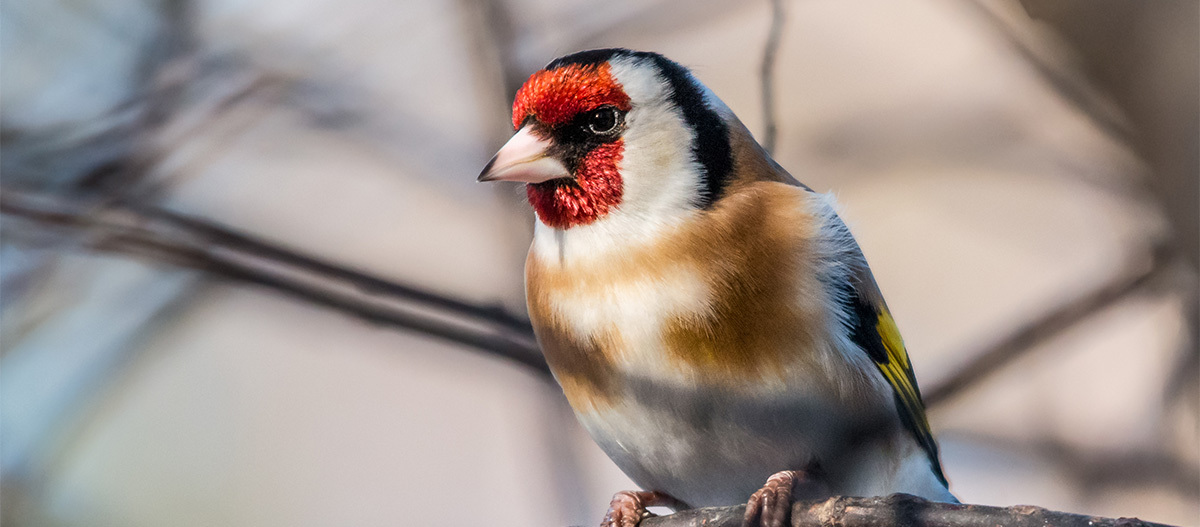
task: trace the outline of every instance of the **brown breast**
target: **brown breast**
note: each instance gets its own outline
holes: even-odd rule
[[[633,280],[655,279],[683,268],[694,269],[706,283],[707,297],[690,311],[666,317],[661,325],[661,346],[652,352],[663,354],[664,364],[693,381],[731,389],[777,378],[787,370],[818,359],[808,352],[826,340],[826,292],[809,269],[817,258],[815,242],[819,227],[811,211],[812,195],[804,189],[780,183],[757,181],[734,185],[724,198],[685,227],[651,245],[636,248],[603,262],[563,266],[545,264],[532,251],[527,261],[526,274],[529,311],[547,360],[575,409],[606,407],[622,394],[621,372],[630,364],[622,360],[629,351],[620,327],[614,324],[587,334],[577,334],[553,307],[550,298],[587,298],[587,288],[608,287]],[[642,372],[638,376],[651,377],[663,372]]]

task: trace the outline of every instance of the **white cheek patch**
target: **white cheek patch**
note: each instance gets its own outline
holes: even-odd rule
[[[629,127],[626,133],[625,152],[620,165],[626,192],[622,204],[629,213],[652,218],[656,215],[690,207],[700,192],[700,165],[694,161],[691,151],[693,135],[673,109],[667,106],[637,107],[629,113]]]
[[[687,208],[700,192],[702,167],[693,158],[691,150],[695,134],[686,124],[680,112],[670,100],[671,88],[652,65],[637,62],[632,58],[618,58],[610,61],[612,74],[631,99],[632,109],[626,116],[627,128],[623,136],[625,149],[620,166],[624,187],[624,193],[620,209],[622,213],[652,221],[659,217]]]

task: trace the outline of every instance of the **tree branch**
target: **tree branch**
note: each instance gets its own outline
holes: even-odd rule
[[[11,217],[33,221],[43,228],[79,235],[94,249],[152,258],[267,287],[378,323],[421,331],[441,338],[499,354],[548,375],[549,371],[538,349],[529,323],[496,307],[484,307],[387,280],[308,256],[203,220],[157,208],[126,203],[95,205],[91,202],[46,194],[4,189],[0,191],[0,211]],[[926,392],[925,401],[929,407],[945,402],[1044,341],[1143,287],[1160,267],[1154,264],[1150,269],[1132,271],[1018,329],[1000,343],[983,352],[947,380]]]
[[[1114,519],[1059,512],[1031,506],[998,507],[981,505],[955,504],[931,502],[911,495],[895,494],[890,496],[869,498],[836,497],[821,501],[800,501],[792,507],[791,527],[990,527],[1000,525],[1011,527],[1043,527],[1049,525],[1060,527],[1166,527],[1161,524],[1126,518]],[[650,518],[641,522],[640,527],[741,527],[745,506],[731,506],[686,510],[670,515]]]
[[[771,0],[771,22],[760,69],[760,82],[763,118],[765,131],[763,137],[762,145],[768,152],[773,153],[777,142],[777,123],[774,92],[774,72],[782,36],[782,32],[785,19],[783,0]]]
[[[1173,452],[1141,447],[1112,449],[1084,448],[1061,439],[1051,438],[1038,438],[1022,440],[975,433],[955,431],[956,438],[998,449],[1032,455],[1046,466],[1046,471],[1071,480],[1073,487],[1079,489],[1085,494],[1095,494],[1101,492],[1119,492],[1143,486],[1167,487],[1181,497],[1193,501],[1200,500],[1200,469],[1193,462]]]
[[[925,391],[923,399],[929,408],[950,400],[1041,344],[1071,327],[1087,319],[1093,314],[1112,305],[1145,287],[1163,267],[1161,263],[1164,259],[1156,250],[1151,264],[1142,266],[1134,266],[1089,292],[1050,311],[1011,332],[999,342],[981,352],[972,354],[973,359],[959,369],[947,379]]]
[[[0,189],[0,212],[12,219],[32,221],[39,232],[56,231],[97,250],[150,258],[204,271],[226,278],[260,285],[378,323],[412,330],[487,351],[518,362],[544,374],[549,374],[528,322],[517,318],[496,307],[484,307],[383,279],[295,252],[205,221],[158,208],[119,203],[93,207],[91,203],[52,195]]]
[[[1064,100],[1071,104],[1100,131],[1117,142],[1127,145],[1131,144],[1132,133],[1127,122],[1105,105],[1102,95],[1088,83],[1085,77],[1073,74],[1061,65],[1055,64],[1033,48],[1031,44],[1016,34],[1012,27],[986,3],[973,0],[965,0],[957,3],[981,21],[981,26],[990,31],[1019,58],[1025,62],[1052,90]]]

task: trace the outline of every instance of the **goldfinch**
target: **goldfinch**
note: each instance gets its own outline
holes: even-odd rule
[[[511,121],[517,132],[484,168],[478,181],[522,181],[537,220],[525,270],[528,309],[540,346],[579,421],[614,462],[644,490],[617,493],[602,526],[632,527],[655,505],[683,508],[748,503],[745,524],[783,525],[794,498],[836,495],[874,496],[902,492],[940,501],[952,501],[905,346],[858,245],[834,210],[833,199],[801,185],[770,157],[728,107],[682,66],[656,53],[598,48],[558,58],[531,76],[516,94]]]

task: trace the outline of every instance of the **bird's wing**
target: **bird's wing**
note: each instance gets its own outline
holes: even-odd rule
[[[936,476],[944,485],[946,481],[940,465],[938,448],[930,430],[923,403],[911,363],[897,326],[869,270],[864,267],[849,285],[850,323],[851,339],[867,353],[892,388],[900,417],[903,424],[914,436],[927,453]]]

